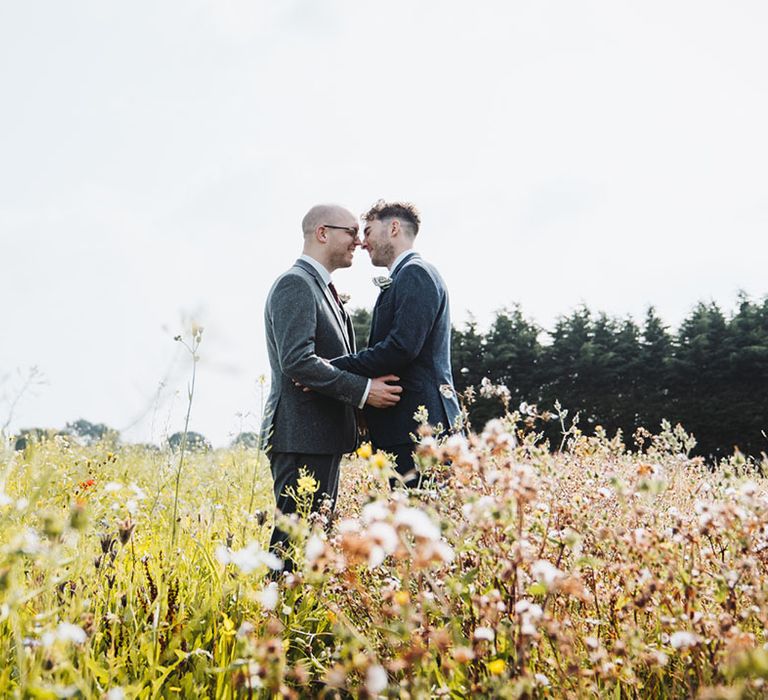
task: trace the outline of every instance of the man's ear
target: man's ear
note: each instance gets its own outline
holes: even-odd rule
[[[399,220],[392,220],[390,227],[390,236],[394,237],[398,236],[401,232],[401,228]]]
[[[318,226],[315,231],[315,239],[321,243],[325,243],[327,240],[327,235],[326,230],[324,226]]]

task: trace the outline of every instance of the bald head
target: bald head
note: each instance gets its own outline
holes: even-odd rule
[[[332,204],[319,204],[312,207],[303,218],[302,223],[302,230],[305,237],[315,234],[318,227],[325,225],[349,226],[354,224],[356,220],[353,214],[348,210],[340,205]],[[351,218],[353,223],[349,223]]]
[[[358,234],[359,226],[357,219],[348,209],[335,204],[320,204],[312,207],[302,220],[302,228],[304,236],[303,252],[324,265],[328,271],[351,266],[355,249],[359,244]]]

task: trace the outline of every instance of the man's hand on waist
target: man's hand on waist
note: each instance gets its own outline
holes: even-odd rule
[[[388,408],[394,406],[400,399],[399,395],[402,391],[402,387],[394,382],[398,381],[399,377],[392,374],[372,379],[369,393],[366,400],[366,404],[375,408]]]
[[[369,386],[363,404],[376,408],[388,408],[394,406],[399,402],[400,398],[399,394],[402,393],[402,387],[394,382],[399,381],[399,377],[393,374],[389,374],[378,378],[369,379]],[[314,390],[293,379],[293,385],[306,393],[312,392]]]

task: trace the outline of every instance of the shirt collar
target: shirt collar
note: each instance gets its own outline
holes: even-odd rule
[[[326,286],[328,286],[331,282],[331,276],[329,272],[320,262],[308,255],[303,254],[298,258],[304,261],[311,265],[318,273]]]
[[[415,252],[413,249],[409,249],[402,252],[393,262],[389,270],[390,276],[402,261],[408,256]]]

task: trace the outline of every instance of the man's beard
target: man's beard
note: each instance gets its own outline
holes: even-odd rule
[[[389,242],[386,242],[376,249],[371,261],[374,266],[381,267],[389,267],[395,259],[395,253],[393,244]]]

